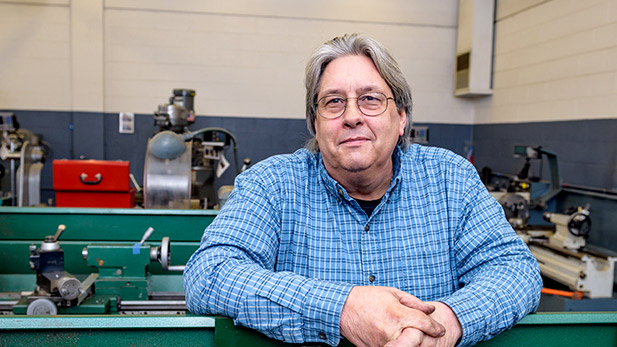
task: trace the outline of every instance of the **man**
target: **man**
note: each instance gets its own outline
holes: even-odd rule
[[[237,178],[233,192],[213,223],[206,229],[200,247],[188,262],[184,275],[188,309],[196,314],[220,314],[232,317],[236,324],[254,328],[273,338],[295,343],[316,341],[336,345],[343,336],[358,346],[470,345],[489,338],[510,327],[537,306],[541,284],[537,263],[505,219],[500,205],[488,194],[471,163],[446,150],[409,144],[411,101],[410,89],[396,62],[381,44],[370,38],[354,34],[336,38],[326,43],[310,57],[306,72],[307,125],[314,137],[307,147],[289,155],[280,155],[264,160]]]

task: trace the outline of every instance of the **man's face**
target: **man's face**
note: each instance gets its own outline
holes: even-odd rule
[[[355,98],[347,100],[347,107],[343,115],[335,119],[326,119],[317,114],[315,122],[316,138],[326,168],[331,175],[337,176],[346,172],[358,172],[372,168],[388,165],[399,137],[403,135],[406,122],[406,115],[404,110],[399,113],[393,100],[389,100],[386,112],[377,116],[367,116],[361,113],[357,106],[356,97],[369,92],[378,92],[393,98],[393,93],[379,73],[371,59],[365,56],[352,55],[338,58],[328,64],[322,75],[320,88],[317,99],[330,95],[337,95],[343,98]]]

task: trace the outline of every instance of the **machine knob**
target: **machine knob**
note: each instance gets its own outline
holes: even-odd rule
[[[58,282],[58,289],[61,296],[66,300],[71,300],[75,299],[79,296],[80,292],[81,282],[77,279],[73,277],[62,277]]]
[[[163,272],[164,271],[168,271],[171,261],[170,242],[170,238],[168,237],[163,237],[161,242],[160,251],[160,258],[159,260],[161,264]]]
[[[569,230],[572,235],[582,237],[586,239],[588,238],[591,230],[591,221],[588,215],[580,212],[575,212],[577,213],[572,214],[569,220],[567,225]]]
[[[58,311],[56,306],[51,300],[43,298],[39,298],[30,303],[27,308],[27,315],[56,315]]]

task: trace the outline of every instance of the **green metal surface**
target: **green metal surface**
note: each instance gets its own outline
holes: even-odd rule
[[[64,224],[66,228],[59,241],[65,252],[65,270],[72,274],[86,274],[96,271],[83,260],[81,250],[91,244],[118,244],[139,242],[148,227],[152,227],[156,230],[147,242],[150,246],[159,246],[162,237],[169,236],[171,241],[171,265],[183,265],[197,248],[205,227],[211,223],[218,212],[213,210],[162,210],[71,208],[0,207],[0,274],[27,274],[31,272],[28,262],[30,244],[40,245],[46,235],[54,235],[59,224]],[[150,264],[148,271],[155,274],[162,273],[160,264]]]
[[[5,274],[22,274],[35,273],[29,266],[29,247],[31,243],[40,246],[42,241],[25,241],[3,240],[0,234],[0,275]],[[83,274],[96,272],[96,269],[88,265],[82,254],[82,250],[90,245],[99,243],[124,245],[127,242],[99,241],[59,241],[64,253],[65,271],[74,274]],[[171,265],[184,265],[199,246],[199,241],[189,242],[176,242],[172,239],[170,243],[171,257]],[[163,274],[160,263],[151,263],[148,267],[149,271],[154,274]],[[154,242],[150,241],[146,243],[151,246],[160,246],[160,242]]]
[[[207,210],[156,210],[122,209],[60,208],[32,208],[0,207],[0,292],[32,292],[36,284],[35,271],[29,267],[30,244],[40,246],[46,235],[54,235],[59,224],[64,224],[67,228],[58,240],[64,252],[65,271],[83,281],[90,273],[99,273],[99,278],[95,284],[96,295],[77,307],[59,308],[59,314],[113,313],[116,303],[110,303],[109,297],[120,297],[124,300],[145,300],[151,292],[184,292],[181,272],[163,272],[160,263],[150,261],[150,247],[160,246],[162,237],[169,236],[171,265],[184,265],[198,247],[204,228],[216,217],[217,211]],[[140,241],[147,227],[153,227],[156,231],[139,249],[139,254],[133,254],[133,245]],[[25,302],[14,307],[14,313],[25,314],[27,306]],[[88,247],[88,260],[83,258],[81,251]]]
[[[32,270],[32,274],[27,275],[15,274],[0,274],[0,293],[5,292],[10,292],[33,291],[36,284],[36,276]],[[150,278],[150,290],[157,292],[182,292],[184,291],[181,273],[176,272],[172,274],[158,275],[152,275]],[[76,277],[81,280],[84,280],[87,276],[78,274]]]
[[[488,341],[482,342],[477,346],[486,347],[498,346],[502,347],[517,346],[535,346],[550,347],[577,346],[612,347],[617,346],[617,312],[605,313],[597,313],[540,313],[530,315],[524,318],[513,328]],[[235,327],[230,319],[217,316],[215,338],[216,346],[238,347],[251,345],[258,346],[295,346],[292,344],[288,344],[268,338],[264,335],[253,330],[241,327]],[[344,340],[338,345],[347,347],[353,346],[349,341]],[[317,343],[302,344],[302,346],[325,346]]]
[[[243,327],[236,327],[231,319],[224,317],[216,317],[215,346],[227,346],[231,347],[250,346],[264,346],[273,347],[296,346],[330,346],[322,343],[314,343],[292,344],[282,342],[268,337],[254,330]],[[338,346],[343,347],[353,347],[353,344],[346,340],[341,340]]]
[[[527,316],[512,329],[501,334],[491,340],[482,343],[481,347],[504,346],[535,346],[550,347],[573,346],[617,346],[617,312],[595,312],[591,313],[539,313]]]
[[[258,332],[242,327],[235,327],[231,319],[223,317],[189,316],[122,316],[116,315],[46,317],[36,316],[0,316],[0,346],[36,346],[40,345],[55,346],[76,346],[103,345],[126,346],[192,346],[196,345],[233,347],[256,346],[293,346],[266,337]],[[544,347],[561,346],[595,346],[600,347],[617,345],[617,313],[552,313],[530,315],[519,322],[515,327],[488,341],[479,344],[478,346],[540,346]],[[306,343],[301,346],[324,346],[318,343]],[[352,346],[348,341],[343,341],[340,346]]]
[[[210,317],[194,316],[66,316],[51,317],[19,316],[12,317],[0,316],[0,346],[159,346],[214,346],[214,319]]]
[[[33,270],[31,274],[0,274],[0,292],[11,292],[30,291],[34,290],[34,286],[36,285],[36,276]]]
[[[153,227],[155,231],[149,241],[160,241],[162,237],[169,236],[172,241],[199,241],[206,226],[210,224],[218,212],[214,210],[165,210],[74,208],[0,207],[0,235],[3,240],[43,240],[46,235],[53,235],[59,224],[64,224],[66,228],[59,241],[98,241],[105,240],[138,242],[148,227]]]
[[[150,246],[146,244],[133,248],[133,244],[92,244],[87,247],[88,254],[87,257],[87,264],[98,269],[99,278],[147,277],[147,266],[151,263],[150,252]]]
[[[116,295],[120,297],[124,300],[147,300],[150,290],[150,283],[148,279],[138,278],[132,278],[112,279],[107,278],[103,279],[99,279],[95,282],[96,296],[100,294],[107,295]]]

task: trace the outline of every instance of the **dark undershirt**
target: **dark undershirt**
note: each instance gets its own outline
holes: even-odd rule
[[[376,200],[369,200],[371,201],[356,199],[356,200],[360,206],[365,212],[369,217],[370,217],[375,208],[380,204],[381,198],[380,198]]]

